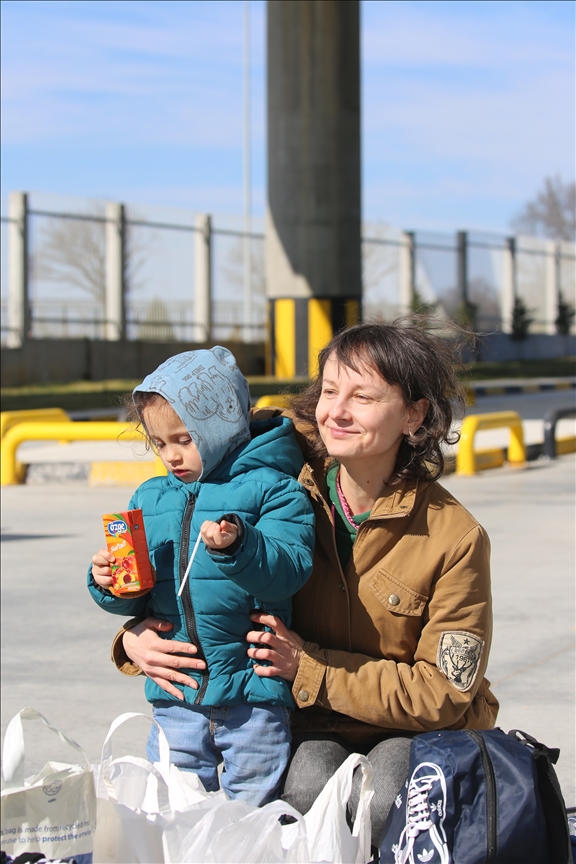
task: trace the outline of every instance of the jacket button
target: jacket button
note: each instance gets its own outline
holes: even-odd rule
[[[298,697],[299,701],[303,702],[307,702],[309,698],[309,694],[306,690],[302,690],[298,693]]]
[[[391,605],[396,606],[400,604],[400,600],[399,596],[395,594],[391,594],[388,599],[388,601]]]

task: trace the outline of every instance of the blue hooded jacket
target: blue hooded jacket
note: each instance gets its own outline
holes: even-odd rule
[[[203,466],[201,479],[187,484],[171,474],[146,481],[134,493],[128,509],[142,508],[151,562],[156,571],[156,584],[149,594],[131,600],[113,595],[96,584],[89,569],[88,584],[93,599],[107,611],[126,616],[154,616],[171,621],[175,628],[162,636],[194,643],[207,665],[205,672],[190,670],[188,674],[198,682],[198,691],[176,685],[190,704],[229,705],[247,702],[293,706],[290,685],[279,678],[261,678],[253,672],[253,662],[247,655],[246,633],[255,627],[248,614],[257,609],[279,616],[289,627],[292,595],[301,588],[311,574],[314,531],[312,510],[305,491],[296,480],[304,460],[295,439],[291,421],[284,418],[248,423],[249,399],[247,385],[229,352],[219,347],[207,351],[187,352],[169,360],[142,383],[136,390],[160,392],[170,403],[196,442]],[[227,514],[235,514],[240,536],[230,548],[216,552],[200,544],[182,595],[176,596],[201,526],[205,520],[218,521]],[[174,698],[147,677],[144,691],[149,702]],[[230,453],[230,439],[236,444]]]

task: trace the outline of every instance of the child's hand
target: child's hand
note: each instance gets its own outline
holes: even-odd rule
[[[238,535],[238,530],[237,526],[222,519],[220,522],[206,521],[202,524],[200,532],[202,539],[206,546],[212,549],[222,549],[228,547],[235,541]]]
[[[112,585],[111,564],[115,563],[115,556],[110,553],[107,549],[100,549],[92,558],[92,573],[95,581],[101,588],[108,588]]]

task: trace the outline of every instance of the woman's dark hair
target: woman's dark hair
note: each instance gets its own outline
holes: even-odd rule
[[[430,332],[419,323],[414,325],[413,319],[398,319],[388,324],[361,324],[339,331],[318,355],[318,375],[305,390],[290,403],[295,418],[307,425],[306,434],[315,456],[328,456],[327,451],[319,433],[315,417],[316,407],[321,394],[323,373],[327,360],[332,359],[358,373],[366,369],[374,371],[391,385],[398,385],[407,404],[415,403],[422,398],[429,400],[429,407],[422,424],[410,439],[404,437],[400,446],[394,471],[387,483],[393,485],[410,478],[437,479],[444,472],[444,458],[441,448],[442,443],[455,444],[459,439],[459,434],[450,432],[453,417],[462,415],[465,403],[464,392],[456,373],[458,364],[457,349],[454,341]]]

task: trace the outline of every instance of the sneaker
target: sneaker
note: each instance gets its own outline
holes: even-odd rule
[[[392,847],[395,857],[395,864],[452,864],[452,859],[448,849],[444,825],[446,810],[446,780],[437,764],[425,762],[417,766],[409,781],[406,800],[406,824],[399,838],[399,842]]]

